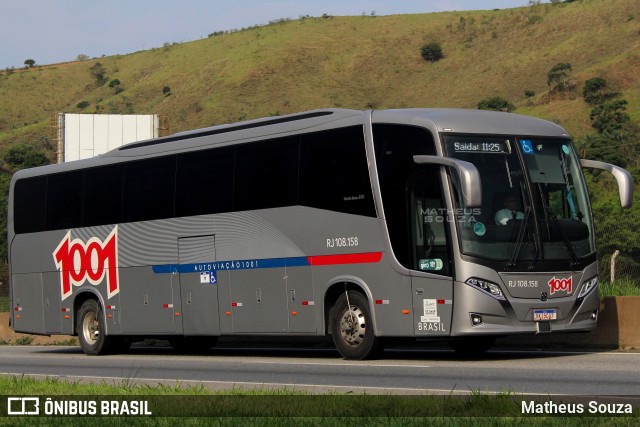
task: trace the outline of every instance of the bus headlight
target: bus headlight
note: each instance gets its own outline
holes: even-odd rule
[[[583,298],[596,288],[598,284],[598,277],[596,276],[591,279],[584,282],[580,291],[577,298]]]
[[[474,278],[469,278],[465,283],[489,295],[498,300],[504,301],[505,299],[503,292],[497,284],[485,280]]]

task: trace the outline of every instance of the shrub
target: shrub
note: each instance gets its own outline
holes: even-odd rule
[[[609,86],[605,79],[599,77],[595,77],[590,79],[586,81],[583,90],[583,96],[586,103],[593,105],[600,104],[619,95],[615,92],[609,92]]]
[[[480,101],[477,105],[477,108],[481,110],[488,110],[508,112],[515,110],[515,106],[504,98],[497,96]]]
[[[87,101],[82,101],[76,105],[78,109],[84,109],[86,108],[91,104]]]
[[[23,336],[15,340],[15,345],[30,345],[33,341],[34,338],[30,336]]]
[[[443,50],[440,44],[436,42],[434,42],[423,45],[420,51],[423,59],[429,62],[435,62],[440,60],[444,58]]]
[[[89,68],[90,75],[96,80],[96,85],[100,86],[104,85],[108,79],[105,77],[106,71],[102,64],[99,62],[97,62]]]
[[[164,86],[162,90],[163,95],[166,97],[171,95],[172,94],[171,89],[169,86]]]
[[[624,125],[630,121],[630,117],[626,112],[628,102],[625,100],[618,100],[612,102],[598,105],[591,111],[590,116],[592,126],[600,134],[608,138],[615,140],[623,140],[627,135]]]
[[[7,151],[3,158],[5,164],[13,170],[19,170],[19,169],[35,167],[49,164],[50,162],[45,153],[33,145],[21,143],[14,146]]]
[[[572,70],[572,67],[570,63],[558,63],[552,67],[549,71],[547,75],[547,80],[548,86],[554,86],[553,88],[554,90],[563,91],[567,90],[571,88],[570,78]]]
[[[524,95],[526,96],[524,97],[530,98],[534,96],[535,96],[535,92],[531,90],[525,90]]]

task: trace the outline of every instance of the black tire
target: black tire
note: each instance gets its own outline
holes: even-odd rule
[[[332,337],[336,348],[344,359],[361,360],[372,357],[378,353],[381,348],[380,343],[374,332],[371,311],[366,297],[361,293],[354,291],[348,291],[348,297],[349,305],[347,302],[347,294],[343,293],[336,302],[332,312],[331,325]]]
[[[170,338],[169,337],[169,342],[175,351],[182,353],[207,353],[217,342],[218,336],[175,336]]]
[[[490,336],[475,336],[473,337],[464,337],[458,340],[449,342],[450,347],[455,350],[458,355],[469,358],[477,358],[482,356],[495,344],[496,337]]]
[[[105,334],[106,329],[104,315],[103,311],[99,304],[96,300],[90,299],[83,303],[77,315],[76,332],[77,332],[80,344],[85,354],[94,356],[107,354],[111,351],[113,339]]]

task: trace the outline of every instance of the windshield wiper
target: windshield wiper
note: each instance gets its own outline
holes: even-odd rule
[[[517,261],[519,252],[523,242],[525,233],[526,232],[529,220],[532,210],[530,206],[526,206],[523,219],[518,229],[518,236],[516,241],[516,245],[512,254],[510,260],[507,264],[507,268],[515,268]]]
[[[579,264],[577,258],[575,251],[563,228],[558,220],[552,207],[548,205],[543,194],[542,187],[540,183],[538,183],[539,192],[543,207],[543,211],[545,216],[545,221],[549,238],[552,239],[551,232],[549,228],[549,220],[553,223],[557,229],[562,239],[565,244],[567,251],[570,257],[570,268],[571,270]]]
[[[529,228],[529,220],[533,211],[532,205],[529,203],[529,199],[526,195],[530,193],[528,193],[523,182],[520,182],[520,188],[521,194],[523,195],[524,209],[524,216],[518,228],[518,235],[515,248],[511,256],[510,260],[507,264],[507,268],[513,268],[517,265],[518,257],[525,235]],[[530,243],[533,243],[532,251],[534,258],[529,266],[529,270],[535,269],[536,263],[540,255],[538,240],[537,228],[535,228],[533,234],[534,235],[529,234],[529,239]]]

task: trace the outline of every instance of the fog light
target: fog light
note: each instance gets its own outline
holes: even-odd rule
[[[596,310],[591,314],[591,318],[593,321],[597,321],[598,315],[598,310]]]
[[[470,315],[472,325],[475,326],[481,325],[483,322],[482,316],[478,314],[472,313]]]

